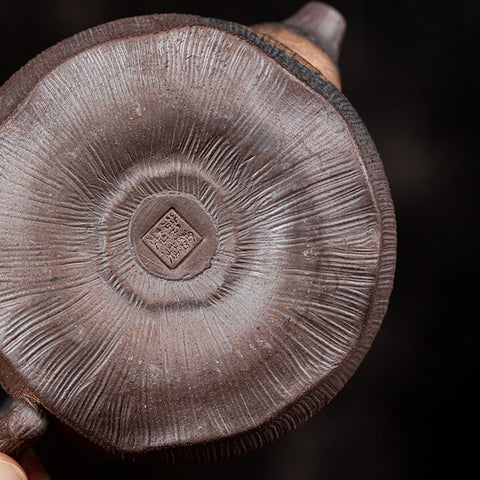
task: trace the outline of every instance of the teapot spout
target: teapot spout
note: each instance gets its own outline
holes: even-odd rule
[[[319,42],[323,49],[327,52],[334,62],[338,62],[342,41],[346,31],[346,21],[342,14],[333,7],[322,2],[313,1],[306,4],[302,7],[293,15],[286,19],[283,23],[302,31],[308,36]]]
[[[257,35],[261,35],[269,42],[275,45],[303,64],[321,74],[323,78],[341,90],[341,81],[337,63],[341,45],[346,29],[346,22],[343,16],[334,8],[322,2],[308,2],[293,15],[282,22],[273,22],[258,24],[250,27]]]

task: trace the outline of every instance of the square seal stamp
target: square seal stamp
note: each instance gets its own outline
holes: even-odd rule
[[[173,269],[177,267],[195,248],[202,240],[202,237],[172,208],[165,213],[142,238],[143,241],[168,268]]]

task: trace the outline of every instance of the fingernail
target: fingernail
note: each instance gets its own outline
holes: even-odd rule
[[[27,476],[21,468],[13,463],[0,459],[0,480],[27,480]]]

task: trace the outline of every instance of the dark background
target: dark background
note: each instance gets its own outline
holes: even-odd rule
[[[295,480],[435,478],[440,473],[461,478],[476,459],[478,403],[472,388],[478,380],[477,359],[473,352],[478,333],[476,303],[479,292],[477,242],[477,182],[479,171],[477,104],[478,76],[474,69],[479,60],[480,9],[476,0],[449,2],[437,0],[332,0],[331,4],[345,14],[349,27],[340,59],[344,93],[362,117],[376,143],[390,180],[398,221],[398,259],[396,279],[389,310],[381,330],[358,372],[330,405],[303,426],[272,444],[244,457],[216,464],[193,467],[142,467],[111,462],[77,448],[50,431],[35,447],[54,479],[232,478]],[[79,2],[65,0],[29,2],[0,0],[0,84],[41,50],[81,30],[117,18],[150,13],[184,12],[226,19],[247,25],[286,18],[302,5],[303,1],[185,1],[147,0],[125,1],[91,0]]]

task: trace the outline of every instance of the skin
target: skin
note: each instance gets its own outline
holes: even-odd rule
[[[31,449],[24,454],[19,463],[10,457],[0,452],[0,480],[51,480],[51,478],[43,467],[37,455]]]

